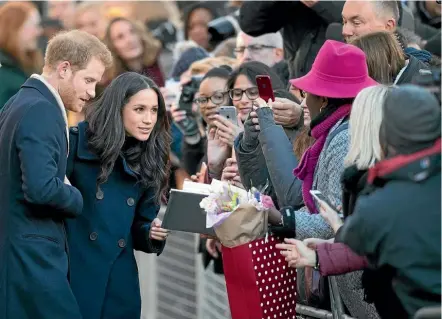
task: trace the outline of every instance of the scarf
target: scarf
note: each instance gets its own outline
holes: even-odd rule
[[[311,129],[311,135],[316,139],[315,143],[306,150],[298,166],[294,169],[293,174],[298,178],[303,181],[302,186],[302,193],[304,202],[310,213],[318,213],[314,200],[310,192],[312,189],[315,170],[321,153],[326,141],[328,135],[331,129],[342,119],[349,115],[351,110],[351,105],[343,105],[321,122]]]

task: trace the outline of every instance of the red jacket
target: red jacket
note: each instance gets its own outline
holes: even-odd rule
[[[320,266],[319,269],[322,276],[340,275],[351,272],[365,269],[368,265],[367,259],[356,254],[352,251],[349,247],[342,243],[325,243],[317,245],[317,252]]]

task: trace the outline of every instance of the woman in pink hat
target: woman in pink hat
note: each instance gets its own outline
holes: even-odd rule
[[[321,48],[309,73],[303,77],[289,81],[293,85],[301,90],[311,117],[310,134],[315,140],[314,144],[305,152],[299,165],[294,169],[293,173],[302,183],[302,193],[305,207],[288,216],[284,213],[288,210],[273,211],[271,220],[283,220],[285,225],[294,225],[297,239],[316,238],[328,239],[334,236],[333,231],[319,213],[318,206],[310,193],[311,190],[319,190],[333,204],[338,207],[342,205],[341,175],[344,170],[344,160],[347,153],[349,144],[348,121],[353,100],[362,89],[378,84],[369,77],[365,55],[360,49],[354,46],[335,41],[329,40]],[[262,108],[268,105],[262,100],[256,100]],[[268,106],[272,106],[271,101]]]

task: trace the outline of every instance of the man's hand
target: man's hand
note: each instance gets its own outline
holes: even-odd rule
[[[302,109],[301,105],[294,102],[288,99],[284,98],[275,98],[275,102],[270,102],[270,106],[273,111],[275,123],[278,125],[282,125],[283,127],[290,128],[297,126],[301,118],[302,113]]]

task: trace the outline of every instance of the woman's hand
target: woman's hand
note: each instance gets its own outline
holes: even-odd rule
[[[208,138],[207,151],[208,165],[209,173],[216,176],[218,179],[221,176],[225,161],[231,156],[231,147],[220,139],[219,135],[216,133],[217,131],[214,127],[209,130]]]
[[[149,235],[149,237],[152,239],[160,241],[165,241],[168,236],[169,231],[165,229],[161,228],[162,222],[160,219],[156,218],[152,221]]]
[[[342,220],[338,213],[325,202],[323,201],[318,201],[320,208],[320,212],[321,216],[325,219],[332,228],[335,233],[336,233],[343,224]],[[340,207],[336,207],[339,209],[340,211]]]
[[[186,118],[186,111],[180,110],[177,104],[173,103],[171,106],[170,110],[172,118],[175,123],[179,123],[180,122]]]
[[[288,267],[299,268],[303,268],[307,266],[314,267],[316,266],[316,255],[315,251],[309,248],[301,241],[295,239],[291,239],[285,238],[285,244],[277,244],[276,248],[281,250],[281,255],[283,255],[288,263]]]
[[[216,239],[208,238],[206,242],[206,249],[209,254],[214,258],[217,259],[219,256],[218,251],[221,251],[221,246],[220,242]]]
[[[219,136],[220,140],[232,147],[235,139],[243,129],[244,128],[241,128],[239,122],[238,125],[234,125],[234,124],[224,117],[220,115],[214,115],[213,118],[214,119],[213,124],[217,129],[217,133]]]
[[[315,250],[317,249],[317,245],[325,243],[332,243],[334,242],[334,238],[327,240],[316,238],[310,238],[303,240],[303,242],[308,248]]]
[[[240,188],[245,189],[241,181],[239,174],[236,158],[228,158],[226,162],[225,167],[223,170],[222,176],[221,177],[221,181],[227,181]]]

